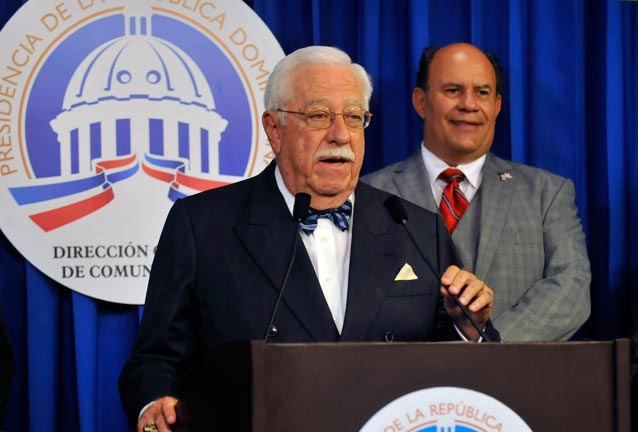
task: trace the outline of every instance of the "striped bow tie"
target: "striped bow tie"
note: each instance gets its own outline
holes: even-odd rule
[[[346,202],[337,208],[321,210],[316,210],[311,208],[308,210],[308,214],[304,221],[300,222],[300,228],[305,234],[310,235],[317,227],[319,217],[320,218],[329,218],[334,224],[334,225],[342,231],[348,230],[352,211],[352,204],[350,200],[347,200]]]

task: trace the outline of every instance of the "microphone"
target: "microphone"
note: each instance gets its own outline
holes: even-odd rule
[[[408,219],[408,215],[399,197],[393,195],[384,201],[384,205],[392,218],[395,222],[403,226],[412,243],[416,248],[420,256],[438,279],[440,280],[441,276],[436,268],[426,256],[422,252],[418,244],[415,240],[407,224]],[[453,300],[480,335],[485,342],[491,342],[491,338],[483,331],[471,315],[466,306],[461,303],[457,296],[450,294]],[[448,287],[444,286],[447,291],[449,292]]]
[[[294,221],[298,224],[303,221],[306,217],[308,213],[310,206],[311,199],[310,195],[306,193],[300,192],[295,195],[295,200],[293,208],[293,217]]]
[[[292,255],[283,281],[277,298],[271,314],[269,322],[264,337],[264,342],[267,342],[269,338],[273,336],[277,333],[277,329],[273,325],[274,319],[285,289],[289,275],[291,271],[298,246],[299,234],[298,232],[299,224],[304,220],[308,213],[310,206],[311,198],[309,194],[301,192],[295,195],[295,200],[293,208],[293,219],[297,225],[295,232],[294,242],[292,250]]]

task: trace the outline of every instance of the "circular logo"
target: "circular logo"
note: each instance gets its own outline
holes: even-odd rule
[[[175,199],[256,175],[274,158],[260,123],[265,86],[272,68],[284,53],[269,29],[247,5],[240,1],[124,0],[78,0],[59,2],[32,0],[26,3],[0,31],[0,198],[4,208],[0,215],[0,228],[25,258],[53,280],[91,297],[126,304],[143,304],[155,247],[167,213]]]
[[[480,432],[503,431],[532,432],[528,425],[510,408],[492,397],[473,390],[455,387],[437,387],[415,391],[403,396],[391,402],[375,414],[363,427],[360,432]]]

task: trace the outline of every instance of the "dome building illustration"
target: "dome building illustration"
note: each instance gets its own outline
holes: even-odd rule
[[[184,51],[168,41],[152,36],[150,6],[130,3],[124,13],[125,30],[124,36],[108,41],[91,52],[78,66],[67,87],[61,111],[50,123],[60,142],[60,175],[86,176],[95,172],[96,163],[136,155],[139,159],[150,158],[169,163],[180,163],[189,174],[209,178],[219,176],[219,142],[228,122],[217,113],[212,91],[202,71]]]

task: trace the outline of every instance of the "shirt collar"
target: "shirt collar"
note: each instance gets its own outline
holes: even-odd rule
[[[449,167],[449,165],[426,148],[422,142],[421,147],[421,155],[429,178],[430,186],[432,186],[442,172]],[[486,153],[477,159],[467,164],[461,164],[455,167],[463,172],[468,182],[476,189],[478,189],[482,181],[482,168],[485,162]]]
[[[290,192],[286,186],[281,173],[279,169],[278,165],[275,165],[275,177],[278,188],[285,201],[291,215],[293,214],[294,203],[295,201],[295,196]],[[353,206],[353,212],[354,210],[354,190],[348,198],[351,202]]]

